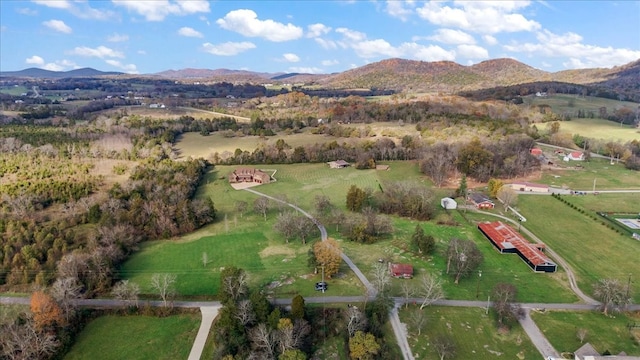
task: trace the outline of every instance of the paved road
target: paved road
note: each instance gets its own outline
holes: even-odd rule
[[[560,358],[560,354],[551,344],[535,323],[530,316],[530,309],[526,308],[524,310],[525,315],[519,319],[519,322],[531,340],[534,345],[542,355],[544,359],[553,358]]]

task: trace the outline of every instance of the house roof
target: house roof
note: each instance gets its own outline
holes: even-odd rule
[[[586,356],[598,356],[600,355],[591,344],[587,342],[577,350],[574,353],[575,356],[583,357]]]
[[[508,225],[498,221],[494,222],[481,222],[478,226],[490,239],[492,242],[502,250],[514,248],[535,266],[544,265],[556,265],[546,255],[533,244],[529,243],[525,238]]]
[[[532,148],[530,151],[531,154],[541,154],[543,153],[542,149],[538,148]]]
[[[479,193],[473,192],[475,193],[471,193],[469,196],[473,202],[477,204],[485,202],[489,202],[493,203],[487,196],[481,193]]]
[[[581,152],[575,151],[577,152],[571,152],[570,155],[571,157],[578,158],[583,156],[583,153]]]
[[[336,164],[342,166],[348,166],[349,164],[349,163],[343,160],[339,160],[335,161]]]
[[[388,266],[390,267],[390,271],[394,274],[399,274],[403,275],[405,274],[412,275],[413,273],[413,266],[410,264],[396,264],[392,263]]]

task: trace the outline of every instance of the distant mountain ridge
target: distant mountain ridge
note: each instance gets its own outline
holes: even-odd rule
[[[17,71],[8,71],[0,72],[0,77],[13,77],[36,78],[60,78],[83,77],[90,77],[114,75],[122,75],[122,72],[105,72],[90,68],[83,68],[66,71],[52,71],[39,68],[30,68]]]
[[[194,69],[168,70],[154,74],[140,75],[123,74],[129,77],[154,77],[178,80],[263,84],[268,83],[315,84],[328,89],[381,89],[401,91],[424,92],[442,91],[451,93],[542,82],[559,82],[580,85],[596,85],[629,94],[640,94],[640,59],[628,64],[611,68],[576,69],[552,72],[537,69],[513,59],[506,58],[494,59],[467,66],[449,61],[430,62],[392,58],[369,64],[339,73],[326,74],[278,73],[253,72],[248,70],[212,69]],[[60,72],[33,68],[14,72],[1,72],[0,76],[12,76],[42,78],[56,78],[86,76],[124,75],[116,72],[103,72],[89,68]]]

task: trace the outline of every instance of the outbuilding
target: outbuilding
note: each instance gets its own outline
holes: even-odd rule
[[[413,276],[413,266],[410,264],[399,264],[389,263],[389,269],[391,276],[398,278],[412,278]]]
[[[457,209],[457,203],[454,199],[447,197],[441,199],[441,206],[446,210],[452,210]]]
[[[530,192],[534,192],[545,193],[549,192],[549,187],[548,185],[532,183],[528,182],[515,182],[511,184],[511,188],[516,191]]]

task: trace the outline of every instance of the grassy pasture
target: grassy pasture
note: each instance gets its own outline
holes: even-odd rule
[[[430,344],[437,335],[447,335],[453,339],[456,347],[455,359],[474,359],[478,360],[502,358],[507,359],[533,359],[540,358],[540,354],[533,345],[524,331],[516,322],[508,333],[498,332],[495,318],[492,313],[485,314],[485,309],[477,308],[429,307],[424,309],[427,320],[424,329],[419,337],[411,322],[412,312],[415,308],[410,306],[408,310],[400,310],[400,320],[408,325],[408,339],[415,359],[436,359],[440,357]]]
[[[446,298],[451,299],[486,300],[495,285],[502,282],[512,283],[519,289],[518,300],[525,302],[577,302],[577,297],[567,289],[566,275],[563,271],[553,274],[536,274],[518,257],[498,253],[476,228],[475,221],[469,224],[459,215],[453,214],[461,226],[440,226],[431,221],[420,223],[426,234],[432,234],[437,242],[436,254],[426,257],[411,250],[410,239],[418,222],[407,219],[398,219],[394,221],[395,230],[392,238],[367,245],[362,245],[343,240],[342,245],[345,251],[367,276],[380,258],[394,262],[411,263],[414,267],[414,279],[392,279],[392,293],[396,296],[401,296],[400,284],[407,281],[418,288],[421,274],[431,273],[442,277]],[[451,276],[446,274],[446,260],[444,256],[448,242],[452,237],[470,239],[476,242],[484,257],[484,261],[479,270],[483,272],[480,278],[476,272],[471,277],[463,278],[456,286]]]
[[[535,182],[543,183],[558,187],[566,186],[571,189],[578,190],[593,190],[594,180],[596,184],[596,190],[635,189],[640,189],[640,172],[626,169],[622,163],[611,165],[609,161],[605,159],[592,159],[587,162],[580,162],[583,168],[574,168],[575,162],[571,162],[568,164],[563,163],[562,159],[558,158],[557,163],[563,169],[552,169],[543,171],[541,178]]]
[[[532,318],[554,347],[561,352],[573,352],[582,346],[577,336],[577,329],[583,329],[587,330],[585,341],[590,343],[601,353],[608,350],[613,354],[617,354],[623,351],[630,355],[640,355],[640,332],[635,337],[626,326],[630,323],[640,323],[640,315],[618,313],[613,316],[608,317],[598,312],[591,312],[547,311],[543,313],[537,312],[531,312]]]
[[[24,93],[26,93],[31,90],[31,89],[24,86],[3,86],[1,87],[0,88],[0,93],[6,94],[14,96],[19,96]]]
[[[632,102],[622,101],[597,97],[585,96],[587,97],[569,94],[557,94],[544,97],[537,97],[533,95],[525,97],[525,104],[533,106],[544,105],[550,106],[554,112],[559,114],[568,113],[576,113],[578,110],[593,111],[597,117],[600,107],[606,107],[608,113],[612,113],[616,109],[626,107],[633,110],[637,109],[638,104]]]
[[[178,315],[161,318],[145,316],[103,316],[91,321],[78,336],[73,346],[63,359],[69,360],[80,359],[168,359],[187,359],[200,324],[200,314],[190,314],[188,315]]]
[[[620,235],[605,226],[561,202],[549,196],[520,196],[518,206],[520,211],[527,219],[526,226],[568,262],[575,272],[580,288],[588,293],[592,293],[594,283],[600,279],[609,278],[616,278],[620,280],[626,280],[629,274],[640,274],[640,243],[630,237]],[[640,293],[636,291],[634,298],[635,303],[640,301]],[[594,202],[599,197],[605,198],[608,194],[602,194],[598,196],[592,196]]]
[[[560,132],[565,132],[573,135],[578,134],[584,137],[595,139],[601,139],[609,141],[616,141],[625,142],[640,138],[640,129],[627,125],[620,126],[618,123],[602,119],[597,119],[577,118],[570,121],[561,122]]]

